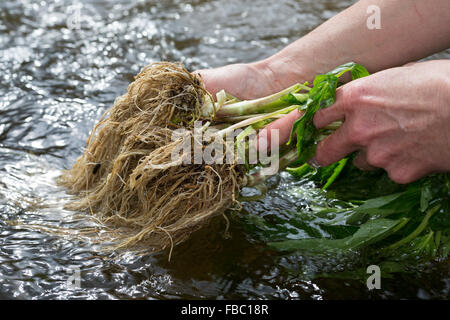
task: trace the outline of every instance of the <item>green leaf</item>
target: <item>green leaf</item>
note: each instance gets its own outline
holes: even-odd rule
[[[282,251],[289,251],[306,250],[320,252],[320,251],[341,250],[360,249],[383,239],[390,235],[407,222],[407,219],[403,218],[398,220],[384,219],[377,219],[371,220],[362,225],[353,235],[342,239],[321,239],[319,238],[311,239],[291,240],[269,243],[269,247]]]
[[[323,186],[322,190],[324,190],[328,188],[338,177],[344,168],[348,161],[348,158],[342,158],[337,164],[333,170],[332,174],[328,177],[326,184]]]
[[[349,239],[345,242],[346,246],[355,249],[367,246],[383,239],[395,232],[399,228],[404,226],[408,220],[406,218],[402,218],[397,220],[385,219],[378,219],[370,220],[361,226],[357,232]]]
[[[448,256],[450,252],[450,236],[445,236],[441,238],[440,256],[442,259],[446,259]]]
[[[416,188],[409,188],[407,191],[370,199],[366,201],[362,205],[355,209],[353,214],[347,219],[347,224],[355,224],[363,220],[367,216],[387,217],[392,214],[399,213],[403,213],[411,211],[413,208],[418,206],[418,201],[420,193],[420,189]]]
[[[424,213],[427,209],[429,205],[430,200],[434,197],[433,196],[430,185],[429,183],[424,183],[424,184],[421,191],[420,206],[420,210]]]
[[[324,223],[320,223],[319,225],[321,229],[327,232],[334,239],[340,239],[348,237],[352,235],[356,232],[358,231],[359,227],[355,226],[347,225],[332,225]]]
[[[321,273],[316,275],[315,278],[324,278],[343,279],[347,279],[360,280],[365,286],[368,276],[367,267],[362,267],[364,268],[359,268],[355,270],[346,270],[341,272],[333,273]],[[381,271],[381,278],[385,279],[394,277],[395,273],[404,273],[407,271],[404,264],[398,262],[392,261],[384,261],[378,264]]]
[[[345,73],[349,71],[351,71],[352,77],[353,80],[364,77],[370,75],[368,71],[361,65],[353,62],[349,62],[340,66],[328,73],[332,74],[339,78],[341,76]]]
[[[438,212],[441,206],[439,205],[435,205],[437,206],[433,207],[427,211],[423,219],[419,225],[414,231],[404,238],[389,246],[388,248],[389,250],[393,250],[398,248],[410,242],[420,235],[422,232],[426,227],[431,216],[437,212]]]
[[[338,67],[329,73],[316,76],[313,83],[313,87],[308,94],[309,98],[303,108],[305,112],[302,117],[293,124],[289,140],[287,144],[290,144],[295,133],[297,140],[297,151],[300,159],[296,163],[300,164],[309,160],[315,153],[319,134],[319,130],[316,129],[313,123],[313,118],[316,112],[320,109],[329,107],[335,102],[336,96],[336,89],[338,85],[338,78],[348,71],[352,72],[352,78],[355,79],[369,75],[366,69],[360,65],[351,62]]]
[[[288,172],[296,178],[298,179],[315,170],[307,164],[306,163],[296,168],[286,168],[287,173]]]
[[[307,101],[309,95],[307,94],[297,94],[289,93],[279,99],[283,100],[281,101],[294,105],[300,105]]]

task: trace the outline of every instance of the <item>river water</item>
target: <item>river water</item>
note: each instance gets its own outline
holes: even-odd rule
[[[166,299],[171,298],[254,299],[427,298],[446,298],[450,290],[450,278],[447,262],[434,264],[418,275],[401,274],[383,281],[382,290],[369,291],[364,282],[313,276],[332,267],[344,271],[348,262],[338,260],[325,262],[302,256],[282,256],[265,250],[263,242],[249,230],[246,216],[263,217],[282,217],[288,210],[303,210],[315,189],[310,181],[295,181],[285,172],[271,180],[268,196],[263,200],[245,203],[242,213],[230,213],[231,227],[228,234],[224,233],[226,223],[222,217],[217,217],[188,241],[175,249],[170,263],[166,252],[148,256],[137,256],[131,253],[103,255],[91,244],[29,229],[10,221],[21,221],[27,224],[69,226],[77,223],[73,213],[62,209],[68,195],[53,182],[63,169],[69,168],[80,154],[91,129],[103,112],[113,104],[115,98],[123,93],[135,74],[149,62],[162,60],[181,61],[191,70],[257,60],[271,55],[349,5],[352,1],[305,0],[151,1],[42,0],[13,0],[0,2],[0,298],[33,299]],[[72,277],[79,274],[81,280],[73,286]],[[450,58],[449,52],[443,52],[438,57]]]

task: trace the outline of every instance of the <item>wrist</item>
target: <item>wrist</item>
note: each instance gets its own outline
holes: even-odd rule
[[[307,66],[306,63],[301,63],[300,58],[295,60],[283,55],[276,54],[276,55],[270,57],[252,64],[266,80],[270,85],[270,87],[273,92],[277,92],[297,83],[302,83],[306,81],[311,82],[315,76],[314,72],[307,70]]]

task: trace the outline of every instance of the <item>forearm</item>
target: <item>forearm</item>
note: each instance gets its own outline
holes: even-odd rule
[[[366,66],[371,73],[384,69],[405,64],[422,58],[450,47],[450,0],[405,0],[401,1],[373,0],[361,0],[321,25],[310,33],[285,48],[273,56],[256,64],[272,74],[274,81],[279,82],[280,89],[298,81],[310,81],[318,73],[326,72],[343,63],[354,61]],[[377,5],[381,10],[381,29],[368,29],[367,24],[367,9],[369,5]]]

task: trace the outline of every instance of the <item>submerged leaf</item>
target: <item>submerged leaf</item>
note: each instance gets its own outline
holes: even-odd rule
[[[307,174],[315,170],[307,164],[306,163],[296,168],[285,168],[287,169],[285,170],[298,179],[303,177]]]
[[[295,251],[299,250],[318,251],[343,250],[360,249],[383,239],[390,235],[396,228],[404,225],[408,221],[403,218],[398,220],[384,219],[379,219],[371,220],[362,225],[353,235],[342,239],[321,239],[317,238],[313,239],[291,240],[270,243],[269,246],[274,249],[282,251]]]

